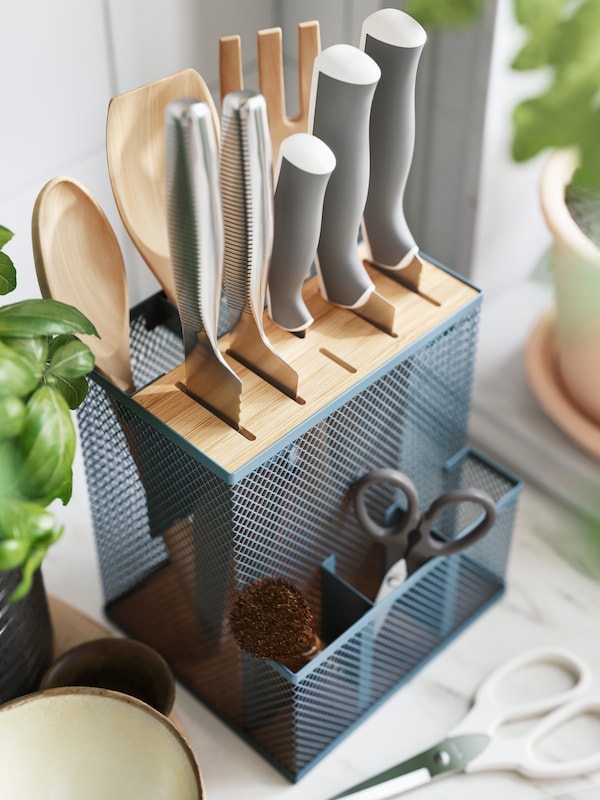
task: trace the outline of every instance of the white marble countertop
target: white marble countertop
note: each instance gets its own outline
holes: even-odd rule
[[[585,522],[541,490],[526,484],[519,506],[505,596],[434,659],[406,686],[398,691],[297,783],[293,785],[182,687],[178,687],[176,708],[186,728],[201,768],[208,800],[325,800],[348,786],[435,744],[463,717],[473,693],[488,671],[509,657],[533,646],[553,644],[575,649],[596,669],[595,690],[600,694],[600,640],[598,622],[600,603],[600,531],[591,536]],[[103,622],[102,599],[82,468],[76,468],[75,495],[71,504],[60,511],[67,525],[67,533],[45,560],[44,575],[48,591]],[[530,800],[543,797],[600,799],[600,772],[580,779],[531,781],[510,772],[455,776],[404,795],[429,800],[456,798],[463,800]],[[600,749],[600,719],[596,744]]]

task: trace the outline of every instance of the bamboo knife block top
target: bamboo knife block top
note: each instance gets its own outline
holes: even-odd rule
[[[302,339],[279,328],[265,315],[265,332],[274,349],[298,371],[300,402],[291,399],[226,354],[227,335],[219,341],[225,358],[243,382],[241,424],[247,435],[236,431],[186,394],[176,385],[185,381],[183,364],[144,387],[132,397],[137,403],[174,430],[207,457],[229,473],[235,473],[304,422],[355,387],[421,337],[436,328],[477,296],[479,291],[426,260],[421,271],[418,291],[407,288],[376,270],[368,269],[378,292],[395,306],[394,336],[379,330],[352,312],[329,304],[320,297],[316,276],[304,283],[304,299],[315,320]]]

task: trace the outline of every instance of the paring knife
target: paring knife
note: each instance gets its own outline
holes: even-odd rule
[[[357,241],[369,185],[369,119],[372,101],[380,75],[380,69],[372,58],[357,48],[346,44],[338,44],[324,50],[315,58],[309,117],[309,129],[330,147],[336,157],[336,168],[329,181],[324,198],[321,232],[318,245],[316,262],[321,291],[325,299],[332,303],[352,310],[389,332],[393,331],[394,307],[378,294],[358,254]]]
[[[297,399],[298,385],[298,373],[277,354],[267,339],[263,329],[263,319],[269,264],[273,241],[273,183],[271,147],[265,98],[260,93],[247,90],[230,92],[223,100],[220,164],[221,170],[221,187],[225,230],[224,283],[230,317],[230,330],[228,351],[232,356],[293,399]]]
[[[366,18],[362,26],[360,46],[381,68],[381,78],[377,86],[372,104],[370,126],[370,177],[368,194],[364,212],[362,229],[370,259],[378,266],[391,270],[404,270],[415,260],[419,249],[406,221],[403,205],[405,189],[412,161],[415,139],[415,88],[418,64],[427,36],[421,25],[406,13],[394,8],[378,10]]]
[[[236,429],[239,429],[242,383],[224,359],[219,349],[217,339],[218,318],[223,272],[224,236],[219,185],[217,148],[210,107],[202,101],[183,99],[168,103],[165,114],[165,165],[169,247],[175,282],[178,307],[183,331],[185,355],[185,390]]]
[[[335,167],[335,156],[329,147],[317,137],[307,133],[298,133],[285,138],[281,143],[276,174],[276,186],[274,200],[274,239],[269,270],[267,295],[269,315],[273,321],[283,329],[293,332],[303,332],[314,321],[302,298],[302,285],[314,260],[320,232],[323,201],[328,181]]]

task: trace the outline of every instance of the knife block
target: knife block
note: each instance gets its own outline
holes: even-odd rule
[[[294,401],[240,365],[234,367],[243,380],[242,435],[181,392],[183,350],[176,312],[159,294],[132,310],[132,366],[138,391],[130,398],[96,373],[78,416],[107,615],[123,630],[161,651],[181,681],[292,780],[297,780],[373,708],[404,683],[502,593],[520,482],[465,446],[481,295],[473,286],[427,259],[416,292],[373,270],[375,286],[396,308],[395,336],[382,332],[354,314],[321,301],[315,277],[305,283],[305,299],[316,321],[303,340],[264,322],[272,346],[299,371],[301,401]],[[411,475],[424,507],[448,488],[470,485],[486,490],[497,502],[498,519],[493,531],[467,551],[429,562],[377,606],[372,605],[383,571],[383,551],[361,529],[353,513],[352,488],[358,477],[374,467],[397,467]],[[286,577],[305,593],[326,648],[296,673],[276,662],[255,660],[237,648],[228,629],[228,610],[242,585],[266,575]],[[437,533],[453,538],[475,523],[462,510],[443,516]],[[397,499],[391,486],[371,501],[376,517],[392,513]]]

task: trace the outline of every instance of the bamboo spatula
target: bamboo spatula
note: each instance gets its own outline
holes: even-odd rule
[[[318,21],[310,21],[298,24],[298,113],[292,117],[288,117],[286,111],[282,46],[282,32],[280,28],[265,29],[257,32],[257,45],[259,84],[259,91],[266,98],[273,156],[273,164],[276,165],[281,141],[293,133],[307,132],[310,92],[314,59],[320,51],[320,30]],[[219,44],[219,69],[221,102],[229,92],[244,89],[240,36],[235,35],[221,38]]]
[[[186,98],[205,101],[210,107],[218,143],[219,135],[219,121],[213,99],[204,80],[194,69],[187,69],[112,98],[109,104],[107,119],[106,142],[109,173],[116,204],[126,229],[139,252],[154,274],[170,301],[176,306],[175,284],[170,263],[165,194],[165,110],[170,101]]]

